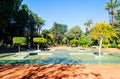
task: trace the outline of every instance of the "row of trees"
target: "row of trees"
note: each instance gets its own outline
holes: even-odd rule
[[[17,36],[20,37],[26,37],[29,43],[30,40],[31,42],[32,45],[32,39],[34,36],[38,36],[40,34],[40,30],[45,21],[40,17],[36,14],[31,11],[28,7],[27,5],[23,4],[22,3],[23,0],[0,0],[0,16],[1,14],[0,19],[0,46],[5,46],[9,44],[12,45],[12,38]]]

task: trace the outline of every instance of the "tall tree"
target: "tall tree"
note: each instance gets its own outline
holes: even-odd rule
[[[6,43],[8,43],[11,35],[10,32],[11,34],[11,28],[10,30],[11,26],[10,28],[11,24],[12,16],[13,16],[15,8],[19,7],[20,5],[18,4],[21,4],[22,0],[0,0],[0,16],[1,14],[0,19],[0,42],[3,41],[3,45]]]
[[[53,25],[52,29],[51,29],[53,34],[54,40],[57,44],[62,44],[62,39],[64,38],[64,34],[67,30],[67,28],[68,26],[64,24],[59,24],[55,22]]]
[[[120,36],[120,9],[118,10],[117,11],[115,17],[115,22],[114,26],[118,35]]]
[[[90,25],[93,24],[92,20],[90,18],[89,20],[84,23],[84,24],[86,28],[86,34],[88,34],[90,30]]]
[[[45,20],[42,19],[42,17],[40,17],[36,14],[33,14],[35,22],[36,22],[37,29],[38,35],[40,35],[40,31],[42,27],[45,23]]]
[[[120,6],[119,2],[117,1],[119,0],[110,0],[110,1],[106,3],[105,7],[106,11],[107,9],[108,11],[111,16],[111,18],[110,22],[111,20],[110,25],[111,23],[113,27],[114,23],[114,14],[115,14],[114,10]]]

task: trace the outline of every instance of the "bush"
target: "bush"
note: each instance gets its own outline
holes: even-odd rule
[[[106,44],[102,44],[102,48],[108,48],[108,45]]]
[[[76,44],[71,44],[71,47],[76,47]]]
[[[13,37],[13,44],[18,45],[26,45],[26,38],[24,37]]]
[[[78,40],[77,40],[74,39],[70,41],[70,43],[72,47],[76,47],[78,44]]]
[[[104,39],[103,40],[103,44],[109,44],[110,41],[106,38]]]
[[[81,45],[84,47],[88,47],[88,45]]]
[[[117,38],[117,43],[120,44],[120,37],[118,40]]]
[[[92,41],[91,38],[90,38],[86,35],[83,33],[80,38],[79,40],[79,44],[84,47],[88,47],[91,43],[92,45]]]
[[[119,47],[117,48],[120,48],[120,44],[116,45]]]
[[[117,44],[116,43],[112,43],[111,46],[112,48],[116,48],[117,46]]]
[[[26,38],[24,37],[13,37],[13,44],[18,46],[18,50],[20,53],[20,46],[22,45],[26,45]]]
[[[38,43],[38,44],[43,43],[43,44],[47,42],[48,41],[44,38],[35,37],[34,39],[33,37],[33,42]]]

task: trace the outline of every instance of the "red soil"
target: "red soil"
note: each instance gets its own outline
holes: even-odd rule
[[[120,79],[120,74],[119,76],[120,70],[120,65],[63,65],[59,64],[55,65],[51,64],[47,65],[29,65],[25,64],[27,65],[0,65],[0,79]]]

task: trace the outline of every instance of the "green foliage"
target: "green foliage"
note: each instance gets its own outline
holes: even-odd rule
[[[22,4],[22,1],[24,0],[0,0],[0,11],[1,9],[0,13],[1,17],[0,18],[0,36],[4,36],[5,37],[0,37],[0,42],[3,41],[3,44],[8,44],[12,43],[12,37],[17,37],[15,36],[23,37],[27,37],[27,40],[30,36],[30,40],[32,44],[32,39],[36,34],[37,31],[36,31],[39,27],[39,31],[41,29],[41,25],[43,25],[45,21],[40,17],[36,14],[31,11],[26,4]],[[35,27],[38,26],[38,28]]]
[[[113,27],[114,25],[114,14],[115,14],[114,10],[120,6],[119,2],[120,3],[118,0],[108,0],[110,1],[106,3],[105,8],[108,12],[110,17],[110,15],[113,16],[109,18],[110,20],[110,25],[111,23]]]
[[[117,38],[117,43],[120,44],[120,37],[118,40]]]
[[[14,9],[18,8],[20,5],[22,1],[23,0],[0,0],[0,42],[4,42],[1,44],[6,44],[11,42],[12,44],[12,37],[15,37],[11,35],[15,34],[13,33],[14,34],[11,33],[13,30],[10,25],[14,22],[12,20],[14,13]]]
[[[24,37],[14,37],[13,40],[13,44],[22,45],[26,45],[26,38]]]
[[[114,48],[118,47],[117,46],[117,44],[115,43],[111,43],[111,47]]]
[[[71,46],[76,47],[78,44],[78,40],[74,39],[72,40],[70,40],[70,42]]]
[[[118,20],[120,20],[120,9],[118,9],[116,13],[115,19]]]
[[[53,25],[53,27],[51,29],[53,35],[53,39],[55,43],[60,44],[62,43],[62,39],[63,39],[65,35],[64,35],[67,30],[68,26],[64,24],[59,24],[55,22]]]
[[[84,24],[86,28],[86,32],[87,34],[90,30],[90,25],[93,24],[91,19],[86,22]]]
[[[82,31],[80,27],[79,26],[75,26],[71,28],[66,32],[66,34],[67,38],[72,39],[79,39],[79,38],[81,35]]]
[[[98,40],[98,38],[100,35],[104,35],[105,38],[113,42],[114,38],[117,38],[117,35],[115,29],[110,25],[104,21],[100,23],[96,23],[91,31],[91,33],[89,35],[90,38],[94,40]]]
[[[116,45],[119,47],[117,48],[120,48],[120,44]]]
[[[108,48],[110,46],[107,44],[102,44],[102,48]]]
[[[83,33],[80,38],[79,41],[80,45],[85,46],[87,46],[91,44],[92,42],[91,38],[90,38],[86,35]]]
[[[104,38],[102,42],[102,48],[106,48],[111,47],[110,41],[106,38]]]
[[[77,45],[73,43],[72,45],[71,43],[71,47],[76,47]]]
[[[40,43],[44,44],[48,41],[44,38],[35,37],[34,39],[33,37],[33,42],[40,44],[42,44]]]
[[[104,38],[102,43],[105,44],[109,44],[111,42],[106,38]]]

